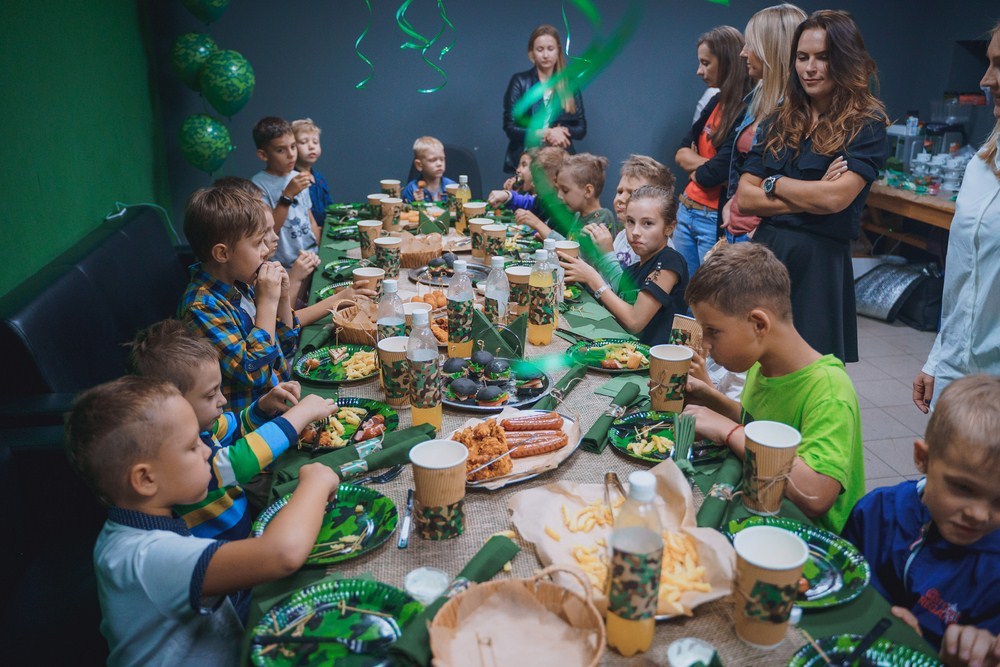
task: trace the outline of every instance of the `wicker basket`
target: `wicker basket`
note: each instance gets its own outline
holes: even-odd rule
[[[374,346],[377,342],[377,330],[376,323],[370,320],[366,323],[359,323],[354,319],[360,310],[354,300],[343,299],[334,303],[331,309],[334,337],[340,344],[354,344]]]
[[[459,614],[477,608],[494,593],[508,587],[521,587],[534,597],[548,610],[557,615],[570,626],[595,632],[597,639],[586,667],[596,667],[605,651],[606,635],[604,622],[592,599],[592,585],[577,572],[565,567],[551,566],[526,579],[507,579],[475,584],[443,605],[433,619],[431,628],[457,629]],[[578,594],[546,579],[554,572],[564,572],[575,578],[585,592],[585,599]],[[584,606],[585,614],[578,614],[577,624],[573,624],[563,613],[564,603],[575,603]],[[444,647],[434,645],[442,640],[431,633],[431,648],[435,657],[433,664],[437,667],[445,667],[446,663],[439,658]]]
[[[436,250],[426,250],[421,252],[411,253],[401,253],[400,258],[400,263],[401,267],[410,269],[415,268],[419,268],[427,265],[433,259],[442,256],[442,250],[439,246]]]

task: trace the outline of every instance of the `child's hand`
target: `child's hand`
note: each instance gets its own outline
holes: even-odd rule
[[[289,405],[294,406],[298,404],[301,393],[301,387],[299,383],[295,381],[287,381],[279,384],[272,388],[269,392],[259,399],[258,404],[259,409],[267,414],[274,415],[284,412],[289,409]]]
[[[517,181],[517,176],[511,176],[504,182],[503,186],[504,190],[510,190],[514,188],[514,185]]]
[[[726,438],[738,423],[706,407],[699,405],[687,405],[684,409],[684,413],[695,415],[696,421],[696,437],[709,439],[718,443],[726,443]]]
[[[364,296],[374,300],[379,294],[374,290],[367,287],[373,281],[359,281],[355,286],[347,288],[336,294],[336,300],[353,299],[358,296]]]
[[[281,266],[281,285],[280,298],[284,300],[288,298],[290,289],[291,281],[288,272]]]
[[[709,376],[706,365],[705,358],[695,350],[692,359],[688,375],[689,381],[688,387],[690,387],[690,379],[693,378],[710,387],[714,385]],[[701,389],[699,386],[696,391]]]
[[[323,419],[330,416],[338,407],[335,401],[315,394],[310,394],[300,399],[295,407],[300,408],[307,419],[307,423]]]
[[[509,201],[511,197],[510,192],[506,189],[502,190],[494,190],[489,193],[487,202],[490,206],[495,208]]]
[[[287,275],[280,263],[276,262],[264,262],[258,272],[255,284],[255,290],[257,298],[271,299],[276,300],[280,298],[282,289],[283,280],[287,279]]]
[[[311,173],[300,172],[289,181],[285,186],[282,193],[289,198],[293,198],[306,189],[313,183],[314,179]]]
[[[604,283],[604,279],[600,275],[598,271],[581,259],[556,251],[560,261],[560,265],[564,270],[564,280],[567,282],[575,282],[587,285],[593,290],[599,289]]]
[[[838,180],[843,174],[847,173],[848,169],[847,163],[843,156],[838,156],[830,165],[821,180],[830,182]]]
[[[517,209],[515,212],[515,221],[519,224],[523,224],[528,226],[534,230],[539,231],[540,227],[544,225],[543,221],[534,214],[526,209]]]
[[[588,223],[581,231],[589,236],[600,251],[605,254],[613,251],[613,238],[609,229],[603,225],[595,223]]]
[[[957,666],[980,667],[997,667],[1000,663],[1000,638],[994,636],[987,630],[971,626],[952,624],[947,628],[942,641],[940,655],[942,662],[949,667]]]
[[[321,260],[315,252],[301,250],[299,255],[293,264],[288,270],[289,278],[294,281],[301,282],[311,275],[315,269],[319,266]]]
[[[724,206],[721,213],[722,222],[720,226],[724,229],[728,229],[730,224],[731,208],[733,204],[734,199],[730,199]]]
[[[317,462],[313,462],[302,466],[299,471],[299,475],[300,485],[322,485],[327,488],[328,496],[328,501],[333,501],[335,498],[340,479],[336,472],[322,463]]]
[[[909,609],[899,606],[892,606],[891,611],[892,615],[898,618],[913,630],[920,637],[924,637],[918,621]]]

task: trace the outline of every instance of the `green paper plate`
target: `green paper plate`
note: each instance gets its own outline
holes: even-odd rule
[[[316,543],[307,561],[306,565],[327,565],[351,559],[372,551],[387,541],[395,531],[398,521],[398,512],[392,500],[375,490],[367,487],[341,483],[338,489],[336,499],[328,505]],[[289,501],[293,494],[288,494],[265,509],[253,524],[251,533],[257,538],[265,531],[268,524]],[[350,536],[360,538],[356,543],[350,543],[333,553],[336,548],[328,544]],[[356,510],[359,506],[364,508],[359,514]]]
[[[673,458],[674,448],[661,455],[651,454],[637,455],[628,449],[628,445],[638,439],[638,431],[652,426],[647,435],[665,436],[674,441],[674,430],[673,425],[674,413],[649,411],[630,414],[618,419],[613,422],[609,433],[609,442],[614,449],[625,456],[638,460],[655,463],[659,463],[669,458]],[[661,426],[654,425],[662,422]]]
[[[866,652],[860,663],[864,667],[933,667],[942,664],[936,658],[905,646],[896,644],[886,639],[880,639]],[[861,635],[842,634],[817,639],[817,643],[832,660],[844,660],[848,657],[862,637]],[[789,661],[788,667],[821,667],[828,664],[812,645],[807,644],[800,648]]]
[[[326,236],[332,240],[345,241],[358,241],[358,227],[356,223],[339,226],[331,227],[326,231]]]
[[[600,372],[613,374],[648,372],[649,368],[648,360],[650,355],[650,347],[633,340],[625,339],[614,339],[610,338],[591,341],[580,341],[569,347],[568,352],[576,363],[584,363],[590,368]],[[647,363],[637,369],[611,369],[601,367],[601,361],[605,358],[599,348],[610,345],[620,345],[627,344],[634,346],[637,351],[647,358]]]
[[[401,636],[403,628],[423,610],[423,606],[403,591],[373,580],[344,579],[308,586],[271,608],[251,630],[251,637],[276,635],[275,628],[284,629],[300,619],[304,620],[301,634],[308,637],[341,637],[345,643],[330,642],[280,645],[273,648],[253,644],[250,656],[252,663],[260,667],[290,667],[294,665],[337,665],[341,667],[368,667],[390,664],[387,648]],[[339,611],[340,602],[355,609],[379,612],[379,615],[351,610]],[[346,643],[357,639],[355,646],[361,653],[351,652]]]
[[[330,274],[331,273],[337,273],[345,269],[355,267],[359,264],[360,260],[358,259],[346,258],[344,259],[335,260],[326,264],[323,269],[324,273]]]
[[[367,411],[360,419],[361,423],[377,415],[381,415],[384,419],[386,433],[396,430],[399,425],[398,413],[392,408],[384,403],[371,399],[355,397],[347,397],[339,396],[336,400],[339,409],[351,407],[362,408]],[[341,438],[349,442],[360,427],[343,421],[344,433]],[[330,452],[333,448],[320,447],[300,441],[297,447],[301,450],[320,452]]]
[[[301,356],[295,363],[293,367],[295,375],[305,380],[321,384],[335,384],[362,381],[378,374],[377,364],[373,371],[364,377],[347,380],[344,362],[332,364],[328,354],[328,350],[335,347],[345,348],[352,355],[357,352],[374,352],[375,348],[371,346],[350,344],[346,344],[338,346],[327,346],[319,348]],[[314,358],[318,359],[321,363],[318,367],[310,371],[304,370],[304,365],[308,360]]]
[[[806,542],[811,556],[803,568],[803,576],[811,586],[804,594],[800,594],[796,604],[804,609],[828,608],[848,602],[858,597],[869,584],[871,575],[870,566],[856,547],[842,538],[826,530],[786,518],[753,516],[742,520],[735,520],[728,523],[724,532],[731,539],[734,534],[749,526],[765,525],[778,527],[794,533]]]
[[[325,299],[336,294],[340,289],[352,286],[353,283],[349,281],[343,281],[330,284],[323,287],[316,291],[316,293],[320,300]]]
[[[574,285],[567,285],[564,290],[564,302],[571,303],[579,302],[582,295],[582,288]]]

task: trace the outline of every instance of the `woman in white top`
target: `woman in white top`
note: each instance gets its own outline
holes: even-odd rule
[[[992,38],[987,51],[989,64],[980,86],[989,89],[997,122],[992,133],[976,157],[969,162],[957,200],[949,238],[943,298],[943,308],[941,328],[926,363],[913,382],[913,401],[922,412],[927,413],[948,383],[968,374],[983,372],[1000,376],[1000,328],[996,325],[1000,306],[1000,152],[997,147],[1000,136],[1000,23],[991,31]]]

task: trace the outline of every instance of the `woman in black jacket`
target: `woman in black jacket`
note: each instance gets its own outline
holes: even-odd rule
[[[559,32],[552,25],[539,25],[531,34],[528,46],[528,58],[535,65],[530,69],[513,75],[508,85],[504,98],[503,128],[509,140],[503,167],[504,173],[513,174],[525,146],[528,122],[532,115],[541,111],[544,105],[561,104],[561,110],[541,133],[542,144],[564,148],[570,153],[574,153],[572,141],[583,139],[586,134],[586,123],[582,98],[578,91],[574,91],[571,96],[563,83],[548,92],[543,99],[532,106],[529,115],[520,122],[514,116],[513,109],[520,98],[535,84],[546,81],[566,66]]]

